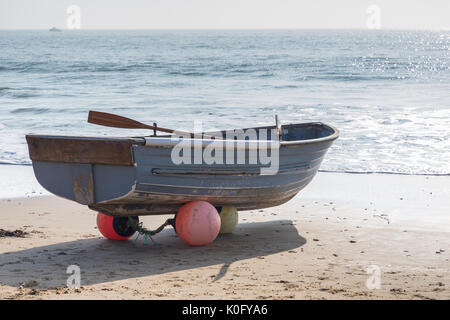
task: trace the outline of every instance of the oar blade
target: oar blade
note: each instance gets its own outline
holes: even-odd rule
[[[131,119],[124,117],[108,113],[95,111],[89,111],[88,122],[94,124],[105,126],[118,128],[137,129],[151,129],[152,127]]]
[[[196,136],[192,133],[182,131],[159,127],[149,125],[136,121],[132,119],[117,115],[104,112],[94,111],[89,111],[88,122],[94,124],[111,127],[117,128],[134,129],[147,129],[154,130],[167,133],[174,133],[181,134],[192,137]],[[209,136],[203,135],[204,138],[210,138]]]

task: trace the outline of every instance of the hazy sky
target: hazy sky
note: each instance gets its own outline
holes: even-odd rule
[[[69,0],[0,0],[0,29],[47,29],[51,27],[66,28],[68,16],[67,9],[68,5],[77,5],[81,10],[81,29],[218,29],[323,28],[365,28],[370,14],[366,9],[371,5],[377,5],[380,9],[381,29],[433,29],[450,28],[450,0],[289,0]]]

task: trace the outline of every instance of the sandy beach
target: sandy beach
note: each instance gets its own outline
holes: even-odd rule
[[[17,230],[26,232],[25,237],[0,236],[0,299],[385,299],[450,299],[450,176],[416,176],[381,174],[353,174],[320,172],[308,187],[287,204],[269,209],[241,212],[239,224],[233,235],[220,235],[211,245],[204,247],[190,247],[183,243],[170,227],[155,236],[156,244],[137,241],[114,242],[102,238],[95,226],[96,213],[76,203],[52,196],[0,199],[1,229],[12,231]],[[75,264],[81,269],[81,289],[66,288],[67,267]],[[147,227],[156,228],[167,216],[148,216],[141,219]]]

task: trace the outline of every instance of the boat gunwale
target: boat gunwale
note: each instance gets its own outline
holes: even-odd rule
[[[115,140],[119,141],[126,140],[131,141],[132,145],[137,145],[149,147],[163,147],[170,148],[181,140],[173,140],[171,135],[150,136],[130,137],[107,137],[85,136],[48,135],[42,134],[27,134],[26,137],[30,136],[40,138],[67,139],[77,139],[82,140],[86,139],[99,140]],[[286,141],[260,140],[232,140],[233,144],[241,145],[247,150],[252,144],[256,144],[276,142],[280,147],[284,146],[288,147],[300,145],[307,145],[336,140],[339,136],[339,130],[333,126],[320,122],[308,122],[306,123],[296,123],[283,125],[283,128],[301,126],[321,126],[333,132],[332,133],[324,137],[309,139]],[[262,127],[258,127],[239,129],[223,130],[220,132],[227,132],[233,130],[264,129],[269,129],[276,128],[273,126],[264,126]],[[211,139],[206,139],[184,138],[183,140],[189,140],[194,141],[199,140],[205,143],[217,142],[219,140]],[[154,140],[156,143],[147,146],[147,140]],[[231,141],[229,140],[223,139],[223,141]],[[160,143],[157,142],[158,138]]]

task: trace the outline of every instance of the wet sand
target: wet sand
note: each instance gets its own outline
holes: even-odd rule
[[[96,213],[76,203],[52,196],[0,199],[0,229],[7,231],[21,230],[27,233],[24,237],[0,236],[0,299],[382,299],[450,299],[450,177],[319,173],[312,183],[294,199],[282,206],[240,213],[240,222],[233,235],[220,235],[211,245],[204,247],[190,247],[183,243],[170,227],[155,236],[156,244],[139,241],[112,242],[101,237],[95,225]],[[81,289],[67,289],[66,282],[69,276],[66,272],[69,265],[78,265],[81,271]],[[148,216],[141,219],[148,228],[156,228],[167,216]]]

